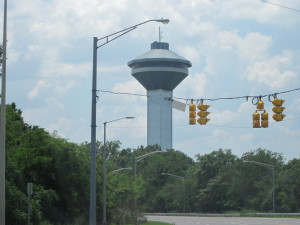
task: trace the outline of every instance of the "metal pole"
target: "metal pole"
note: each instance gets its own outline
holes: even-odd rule
[[[93,42],[93,61],[92,84],[92,98],[91,121],[91,154],[90,159],[91,157],[90,166],[90,206],[89,225],[96,225],[96,113],[97,91],[97,49],[124,35],[125,34],[137,28],[137,26],[153,21],[160,22],[164,24],[170,23],[168,19],[165,19],[161,19],[149,20],[135,25],[130,27],[100,38],[94,37]],[[96,46],[98,41],[104,39],[105,41],[102,45]],[[108,38],[114,36],[116,36],[111,39]]]
[[[155,151],[153,152],[152,152],[145,154],[141,156],[135,157],[134,164],[134,175],[135,185],[136,183],[136,163],[145,158],[153,154],[160,153],[165,153],[165,151]],[[135,194],[135,212],[137,208],[137,201],[136,192]]]
[[[3,44],[2,65],[2,79],[1,100],[1,106],[0,127],[0,225],[5,225],[5,150],[6,128],[6,55],[7,33],[7,0],[4,0],[4,9],[3,30]]]
[[[32,183],[27,183],[27,187],[28,201],[28,225],[30,225],[30,217],[31,203],[32,188]]]
[[[125,117],[121,118],[109,121],[103,123],[104,125],[104,133],[103,150],[103,218],[102,225],[106,225],[107,223],[107,206],[106,202],[107,196],[107,187],[106,182],[107,168],[107,159],[108,161],[107,153],[106,136],[106,127],[107,123],[115,122],[116,121],[126,119],[132,119],[135,117]],[[128,168],[121,168],[124,169],[130,169]]]
[[[245,160],[243,162],[249,163],[253,163],[266,167],[270,169],[272,169],[273,182],[272,187],[272,195],[273,205],[272,203],[273,207],[273,213],[275,213],[275,195],[274,180],[274,165],[272,165],[268,164],[255,161],[251,161]]]
[[[136,188],[136,162],[137,164],[136,159],[135,157],[134,164],[134,184],[135,190]],[[134,209],[136,213],[137,207],[137,201],[136,190],[134,192]]]
[[[274,181],[274,167],[272,168],[273,172],[273,213],[275,213],[275,194]]]
[[[96,225],[96,104],[97,98],[96,94],[97,80],[97,37],[94,37],[93,46],[93,64],[92,85],[92,102],[91,123],[91,151],[90,160],[91,158],[90,165],[90,211],[89,224],[92,225]]]
[[[102,225],[106,225],[107,224],[106,215],[106,126],[107,122],[105,122],[104,125],[104,141],[103,145],[104,143],[103,156],[103,220]]]
[[[30,225],[30,209],[31,207],[30,202],[31,198],[29,194],[28,196],[28,225]]]
[[[184,207],[183,211],[185,214],[186,208],[186,198],[185,185],[185,180],[183,177],[183,186],[184,200]]]
[[[182,176],[180,176],[168,173],[162,173],[162,175],[167,175],[175,177],[179,179],[182,179],[183,181],[183,212],[185,212],[186,204],[186,199],[185,194],[186,196],[185,191],[185,178]]]

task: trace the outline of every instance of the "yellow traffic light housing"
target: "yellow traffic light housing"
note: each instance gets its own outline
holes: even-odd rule
[[[267,128],[268,126],[268,114],[265,110],[261,115],[261,127],[263,128]]]
[[[278,122],[283,120],[286,115],[282,114],[274,114],[272,117],[274,120]]]
[[[195,125],[196,123],[196,105],[192,103],[189,105],[189,125]]]
[[[274,120],[278,122],[283,120],[283,118],[287,115],[282,114],[282,113],[285,109],[285,107],[282,107],[282,104],[286,101],[282,99],[278,99],[276,98],[272,100],[272,104],[275,106],[272,108],[272,110],[275,114],[272,117]]]
[[[257,102],[257,109],[259,110],[263,110],[264,108],[264,102],[260,100]]]
[[[197,114],[199,117],[197,121],[200,125],[204,125],[211,119],[207,118],[206,117],[211,113],[206,111],[210,106],[210,105],[199,104],[197,107],[200,111]]]
[[[260,115],[256,110],[255,114],[254,112],[252,116],[253,118],[253,128],[260,128]]]
[[[268,126],[268,114],[264,108],[264,103],[261,99],[261,97],[259,97],[256,106],[257,104],[257,110],[252,114],[253,122],[253,128],[267,128]],[[264,111],[261,114],[257,111]]]

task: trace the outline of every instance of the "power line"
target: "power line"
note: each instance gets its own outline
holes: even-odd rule
[[[189,101],[194,101],[198,102],[209,101],[228,100],[242,99],[246,99],[247,101],[251,98],[252,98],[252,102],[254,105],[254,100],[258,100],[262,98],[268,97],[270,101],[271,96],[272,97],[276,98],[278,96],[276,95],[284,94],[300,90],[300,88],[294,88],[296,89],[286,90],[288,91],[277,92],[272,94],[256,95],[239,96],[235,97],[229,97],[209,98],[188,98],[178,97],[166,98],[166,100],[184,100],[188,102]],[[144,97],[148,97],[148,95],[142,94],[131,93],[121,92],[116,92],[104,90],[98,90],[98,92],[108,93],[112,94],[121,95],[131,95]]]
[[[260,0],[260,1],[270,4],[280,7],[291,10],[298,12],[300,12],[300,10],[295,9],[281,5],[274,3],[264,0]]]
[[[270,100],[270,97],[272,97],[276,98],[278,96],[276,95],[287,93],[296,91],[300,90],[300,88],[295,88],[295,89],[279,92],[271,94],[260,95],[252,96],[251,95],[245,96],[229,97],[211,98],[191,99],[193,98],[180,98],[174,97],[171,99],[169,98],[168,100],[176,99],[179,100],[192,101],[203,102],[204,100],[207,101],[227,100],[243,99],[243,98],[247,100],[247,102],[249,98],[252,98],[252,103],[254,99],[260,99],[266,97],[268,97]]]
[[[123,95],[133,95],[137,96],[148,97],[148,95],[140,94],[130,93],[120,92],[116,92],[104,90],[98,90],[98,92],[108,93],[112,94]]]

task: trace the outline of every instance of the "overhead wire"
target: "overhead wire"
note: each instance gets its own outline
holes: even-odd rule
[[[278,96],[276,95],[284,94],[300,90],[300,87],[294,89],[278,92],[270,94],[258,95],[248,95],[244,96],[228,97],[210,98],[186,98],[180,97],[164,98],[167,100],[177,100],[194,101],[203,102],[204,100],[207,101],[229,100],[241,99],[245,99],[248,101],[249,98],[252,98],[252,102],[254,105],[253,99],[256,100],[266,97],[268,97],[270,101],[270,97],[272,97],[276,98]],[[116,92],[105,90],[97,90],[100,92],[113,94],[120,95],[131,95],[144,97],[148,97],[148,95],[142,94],[132,93],[120,92]]]
[[[256,100],[266,97],[268,97],[270,101],[270,97],[272,97],[276,98],[277,96],[278,95],[291,92],[300,90],[300,88],[294,88],[296,89],[286,90],[288,91],[277,92],[272,94],[256,95],[239,96],[235,97],[228,97],[210,98],[177,98],[179,97],[168,98],[168,100],[172,100],[175,99],[179,100],[203,102],[204,100],[207,101],[227,100],[243,99],[243,98],[247,100],[247,102],[249,98],[252,98],[252,102],[254,105],[253,99],[257,99]]]
[[[120,92],[116,92],[105,90],[98,90],[98,92],[108,93],[112,94],[121,95],[133,95],[137,96],[148,97],[148,95],[140,94],[132,93]]]
[[[271,4],[279,7],[291,10],[298,12],[300,12],[300,10],[288,7],[287,7],[283,5],[278,4],[271,2],[270,2],[266,0],[259,0],[265,3]]]

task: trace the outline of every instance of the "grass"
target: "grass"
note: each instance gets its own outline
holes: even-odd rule
[[[171,225],[173,224],[163,222],[151,221],[147,221],[149,222],[145,223],[145,225]]]
[[[160,222],[154,221],[150,221],[145,224],[147,225],[172,225],[170,223]]]

